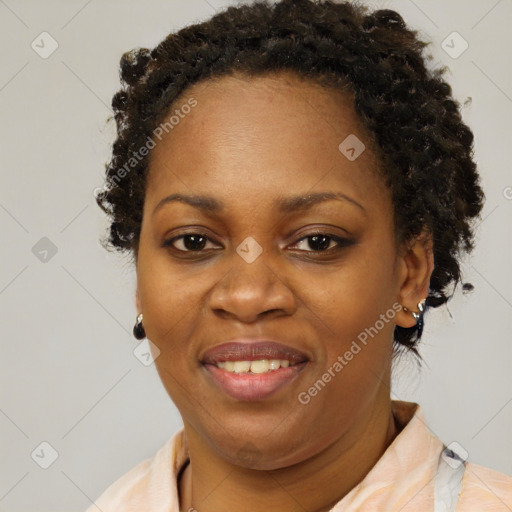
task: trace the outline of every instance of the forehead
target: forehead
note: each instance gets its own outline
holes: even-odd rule
[[[363,133],[365,129],[354,109],[352,93],[347,88],[322,85],[318,81],[300,76],[290,71],[268,72],[264,75],[249,76],[236,73],[202,81],[187,88],[174,103],[169,113],[170,115],[192,98],[196,99],[198,106],[188,117],[190,121],[186,123],[189,128],[201,128],[210,127],[218,129],[220,123],[224,125],[221,133],[226,133],[229,126],[235,124],[239,132],[236,136],[242,136],[243,120],[253,123],[259,122],[260,134],[264,128],[269,131],[274,126],[279,129],[285,126],[293,133],[293,128],[303,129],[307,126],[311,134],[328,131],[340,133],[349,129],[353,133]],[[181,131],[178,125],[171,130],[175,136]]]
[[[292,183],[299,183],[299,188],[309,188],[320,179],[332,186],[339,180],[356,194],[364,195],[375,181],[375,170],[379,165],[369,146],[369,137],[354,109],[352,96],[348,92],[323,85],[288,72],[280,72],[262,76],[225,76],[197,83],[188,88],[175,102],[169,113],[179,120],[157,143],[150,156],[150,176],[147,187],[148,194],[157,196],[170,187],[200,188],[204,186],[210,190],[226,191],[235,187],[241,189],[250,181],[253,191],[271,183],[282,186]],[[367,149],[354,161],[350,161],[340,150],[339,146],[348,137],[356,137]],[[197,102],[192,109],[182,107],[191,101]]]

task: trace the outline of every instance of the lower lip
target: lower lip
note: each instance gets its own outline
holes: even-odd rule
[[[284,367],[261,374],[254,374],[246,373],[236,374],[220,368],[212,364],[204,364],[204,367],[217,385],[228,395],[238,400],[251,401],[262,400],[272,395],[280,389],[293,381],[305,367],[308,362],[304,362],[293,366]]]

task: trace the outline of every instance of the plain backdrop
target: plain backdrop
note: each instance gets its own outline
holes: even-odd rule
[[[0,43],[1,181],[0,204],[1,241],[0,310],[1,314],[0,473],[0,511],[82,511],[117,478],[158,449],[182,425],[181,418],[161,385],[154,365],[145,366],[134,352],[139,343],[130,335],[136,314],[134,301],[135,275],[127,259],[107,253],[98,243],[108,223],[94,201],[93,190],[102,185],[104,167],[115,135],[113,123],[107,124],[112,96],[119,89],[118,64],[122,53],[137,46],[153,47],[167,34],[187,24],[209,18],[215,11],[236,2],[221,0],[125,1],[74,0],[70,1],[0,0]],[[420,402],[431,430],[446,443],[456,441],[468,451],[470,460],[512,475],[512,265],[512,176],[510,168],[512,93],[511,86],[512,0],[398,0],[364,2],[371,7],[394,8],[430,42],[431,66],[447,65],[455,97],[463,104],[463,117],[475,133],[475,153],[488,199],[477,232],[477,249],[464,265],[464,279],[474,284],[475,292],[463,296],[459,288],[449,306],[430,311],[421,348],[426,363],[420,373],[407,358],[396,367],[392,397]]]

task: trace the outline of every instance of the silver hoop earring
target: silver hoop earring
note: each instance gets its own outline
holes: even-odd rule
[[[410,312],[417,323],[422,320],[423,314],[425,310],[425,307],[426,299],[424,299],[417,304],[418,312],[409,311],[406,307],[402,307],[405,312]]]
[[[417,306],[419,312],[411,312],[412,314],[417,323],[420,320],[425,310],[425,305],[426,299],[424,299],[418,303]]]

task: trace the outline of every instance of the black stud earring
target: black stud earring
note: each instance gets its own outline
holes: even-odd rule
[[[146,336],[146,335],[142,322],[143,318],[143,314],[142,313],[137,316],[137,319],[133,329],[133,333],[134,337],[138,340],[143,340]]]

